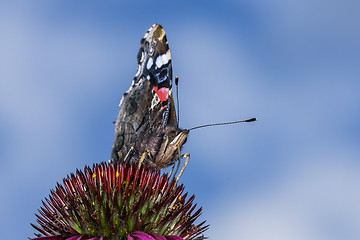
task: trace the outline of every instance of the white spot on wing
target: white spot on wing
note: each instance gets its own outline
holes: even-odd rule
[[[142,53],[141,57],[140,62],[143,62],[145,57],[145,55],[143,51],[140,53]]]
[[[152,67],[153,63],[153,59],[150,57],[147,63],[147,69],[150,69]]]
[[[166,55],[168,54],[165,54],[161,55],[161,56],[163,64],[167,64],[169,60],[168,56]]]
[[[140,69],[141,69],[140,65],[138,65],[137,70],[137,72],[135,76],[138,77],[140,73]]]
[[[162,57],[160,56],[158,56],[156,60],[156,65],[159,69],[163,64]]]
[[[160,103],[160,101],[159,97],[155,94],[153,98],[152,99],[151,104],[151,108],[149,109],[152,109]]]
[[[154,51],[154,48],[152,47],[150,47],[149,51],[149,55],[152,55]]]
[[[159,68],[163,66],[161,65],[164,65],[168,63],[169,62],[169,58],[168,58],[167,54],[165,54],[158,56],[158,58],[156,60],[156,66]]]

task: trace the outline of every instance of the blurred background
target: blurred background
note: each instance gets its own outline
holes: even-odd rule
[[[26,239],[35,235],[29,223],[35,221],[35,213],[52,188],[72,171],[109,159],[114,135],[114,126],[122,94],[129,88],[137,67],[136,58],[141,38],[152,24],[159,23],[165,28],[172,55],[174,75],[179,76],[180,106],[180,127],[188,128],[203,124],[259,117],[259,122],[199,129],[191,132],[183,151],[191,153],[190,163],[181,180],[190,194],[196,194],[195,202],[204,208],[199,222],[206,219],[211,228],[205,234],[212,239],[283,240],[351,240],[360,239],[360,58],[360,2],[353,0],[338,1],[312,0],[297,1],[287,0],[263,1],[162,1],[51,1],[40,0],[36,1],[1,1],[0,6],[0,227],[4,239]]]

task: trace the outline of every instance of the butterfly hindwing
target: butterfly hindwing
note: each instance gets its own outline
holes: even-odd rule
[[[174,163],[182,146],[185,142],[188,134],[188,130],[181,130],[178,125],[172,92],[172,65],[170,52],[164,29],[159,24],[154,24],[147,32],[141,42],[141,46],[138,55],[138,69],[130,88],[124,95],[120,103],[120,109],[115,129],[115,137],[111,157],[111,161],[127,161],[138,162],[142,154],[146,151],[150,153],[144,162],[147,165],[157,168],[164,168]]]

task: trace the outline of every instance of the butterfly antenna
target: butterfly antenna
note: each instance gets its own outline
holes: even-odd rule
[[[223,125],[227,125],[240,123],[249,122],[253,122],[259,120],[256,118],[250,118],[252,119],[245,120],[235,121],[229,122],[217,123],[202,125],[188,129],[189,131],[194,130],[200,128],[214,126]]]
[[[179,79],[176,75],[175,79],[176,91],[177,110],[177,119],[178,125],[180,124],[179,121],[179,111],[180,113],[179,104],[179,96],[178,85]]]

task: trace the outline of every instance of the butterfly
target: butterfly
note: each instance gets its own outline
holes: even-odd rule
[[[138,64],[137,71],[130,87],[128,91],[124,94],[120,103],[120,110],[116,121],[115,132],[115,137],[112,149],[110,162],[122,161],[145,165],[157,169],[162,169],[172,165],[179,159],[186,156],[189,161],[189,154],[180,155],[181,148],[186,142],[189,130],[179,129],[172,90],[172,83],[173,79],[171,56],[165,32],[162,26],[154,23],[141,40],[141,46],[137,55]]]

